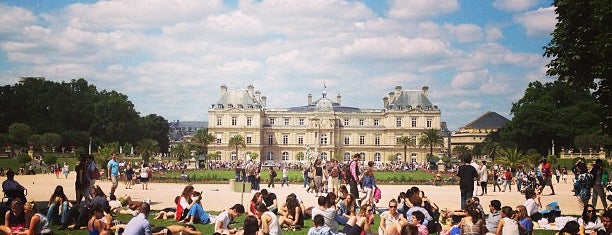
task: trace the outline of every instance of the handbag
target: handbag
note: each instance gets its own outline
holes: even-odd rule
[[[99,170],[96,165],[93,169],[89,171],[90,177],[90,179],[95,179],[95,180],[99,179],[101,175]]]

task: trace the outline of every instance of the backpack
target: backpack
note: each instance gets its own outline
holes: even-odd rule
[[[377,204],[378,203],[382,196],[382,193],[379,187],[375,186],[374,187],[374,192],[373,194],[374,200]]]

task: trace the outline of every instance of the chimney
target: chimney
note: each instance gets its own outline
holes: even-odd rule
[[[223,94],[227,92],[227,86],[224,84],[220,86],[221,94]]]
[[[422,89],[423,95],[426,97],[428,97],[428,93],[429,87],[427,86],[423,86]]]
[[[339,93],[336,98],[337,98],[337,101],[338,105],[341,105],[341,96]]]
[[[389,102],[392,103],[395,101],[395,96],[394,98],[395,93],[393,92],[389,92],[388,96],[389,94]]]
[[[251,84],[247,86],[247,88],[248,94],[252,97],[254,94],[254,86]]]
[[[389,103],[389,98],[387,97],[383,97],[383,103],[385,108],[387,108]]]
[[[261,102],[263,107],[266,107],[266,103],[267,97],[266,96],[262,96],[261,98]]]
[[[308,106],[312,105],[312,95],[310,94],[308,94]]]
[[[401,95],[402,90],[402,86],[396,86],[395,89],[395,95],[399,97],[400,93]]]
[[[255,97],[256,101],[260,102],[260,93],[261,95],[260,91],[255,91]]]

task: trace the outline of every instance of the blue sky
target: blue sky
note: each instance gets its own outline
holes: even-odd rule
[[[243,89],[251,83],[267,98],[268,107],[281,108],[306,105],[308,93],[319,98],[325,82],[329,95],[342,94],[342,105],[371,109],[382,109],[382,98],[399,85],[408,90],[418,90],[425,86],[430,86],[430,100],[442,109],[442,118],[453,131],[490,110],[510,118],[510,108],[522,95],[528,83],[534,81],[548,82],[555,79],[545,75],[545,66],[550,59],[542,57],[542,47],[548,43],[556,21],[551,1],[535,0],[462,1],[456,0],[266,0],[167,0],[67,1],[13,0],[0,3],[0,85],[14,85],[22,76],[41,76],[53,81],[66,81],[83,77],[100,90],[115,90],[127,95],[141,115],[158,114],[169,120],[206,120],[208,108],[219,99],[219,86],[225,84],[231,89]]]

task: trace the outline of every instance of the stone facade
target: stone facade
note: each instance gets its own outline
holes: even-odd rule
[[[441,112],[437,106],[432,104],[428,98],[428,87],[424,87],[420,90],[404,90],[399,85],[383,99],[383,109],[364,109],[342,106],[340,93],[332,101],[324,91],[318,100],[313,101],[313,96],[309,94],[306,105],[289,108],[266,108],[266,98],[251,85],[244,89],[228,90],[227,86],[221,85],[220,98],[209,110],[208,128],[210,133],[215,137],[216,141],[209,145],[209,153],[219,153],[219,160],[237,161],[251,159],[251,153],[257,153],[261,162],[307,162],[317,157],[327,160],[333,159],[348,160],[354,153],[361,153],[363,160],[384,163],[397,160],[403,160],[404,147],[397,144],[397,137],[409,136],[417,141],[427,129],[441,129]],[[429,147],[419,147],[417,142],[415,147],[409,147],[407,153],[409,161],[424,163],[429,151]],[[246,148],[239,148],[238,154],[234,153],[235,149],[229,147],[229,139],[235,135],[241,135],[245,140]],[[446,147],[435,148],[434,153],[439,152]]]
[[[451,149],[458,146],[465,146],[471,149],[477,144],[482,143],[490,133],[499,131],[509,120],[506,118],[494,112],[489,111],[478,118],[469,123],[465,126],[461,127],[457,132],[452,133],[451,138]]]

